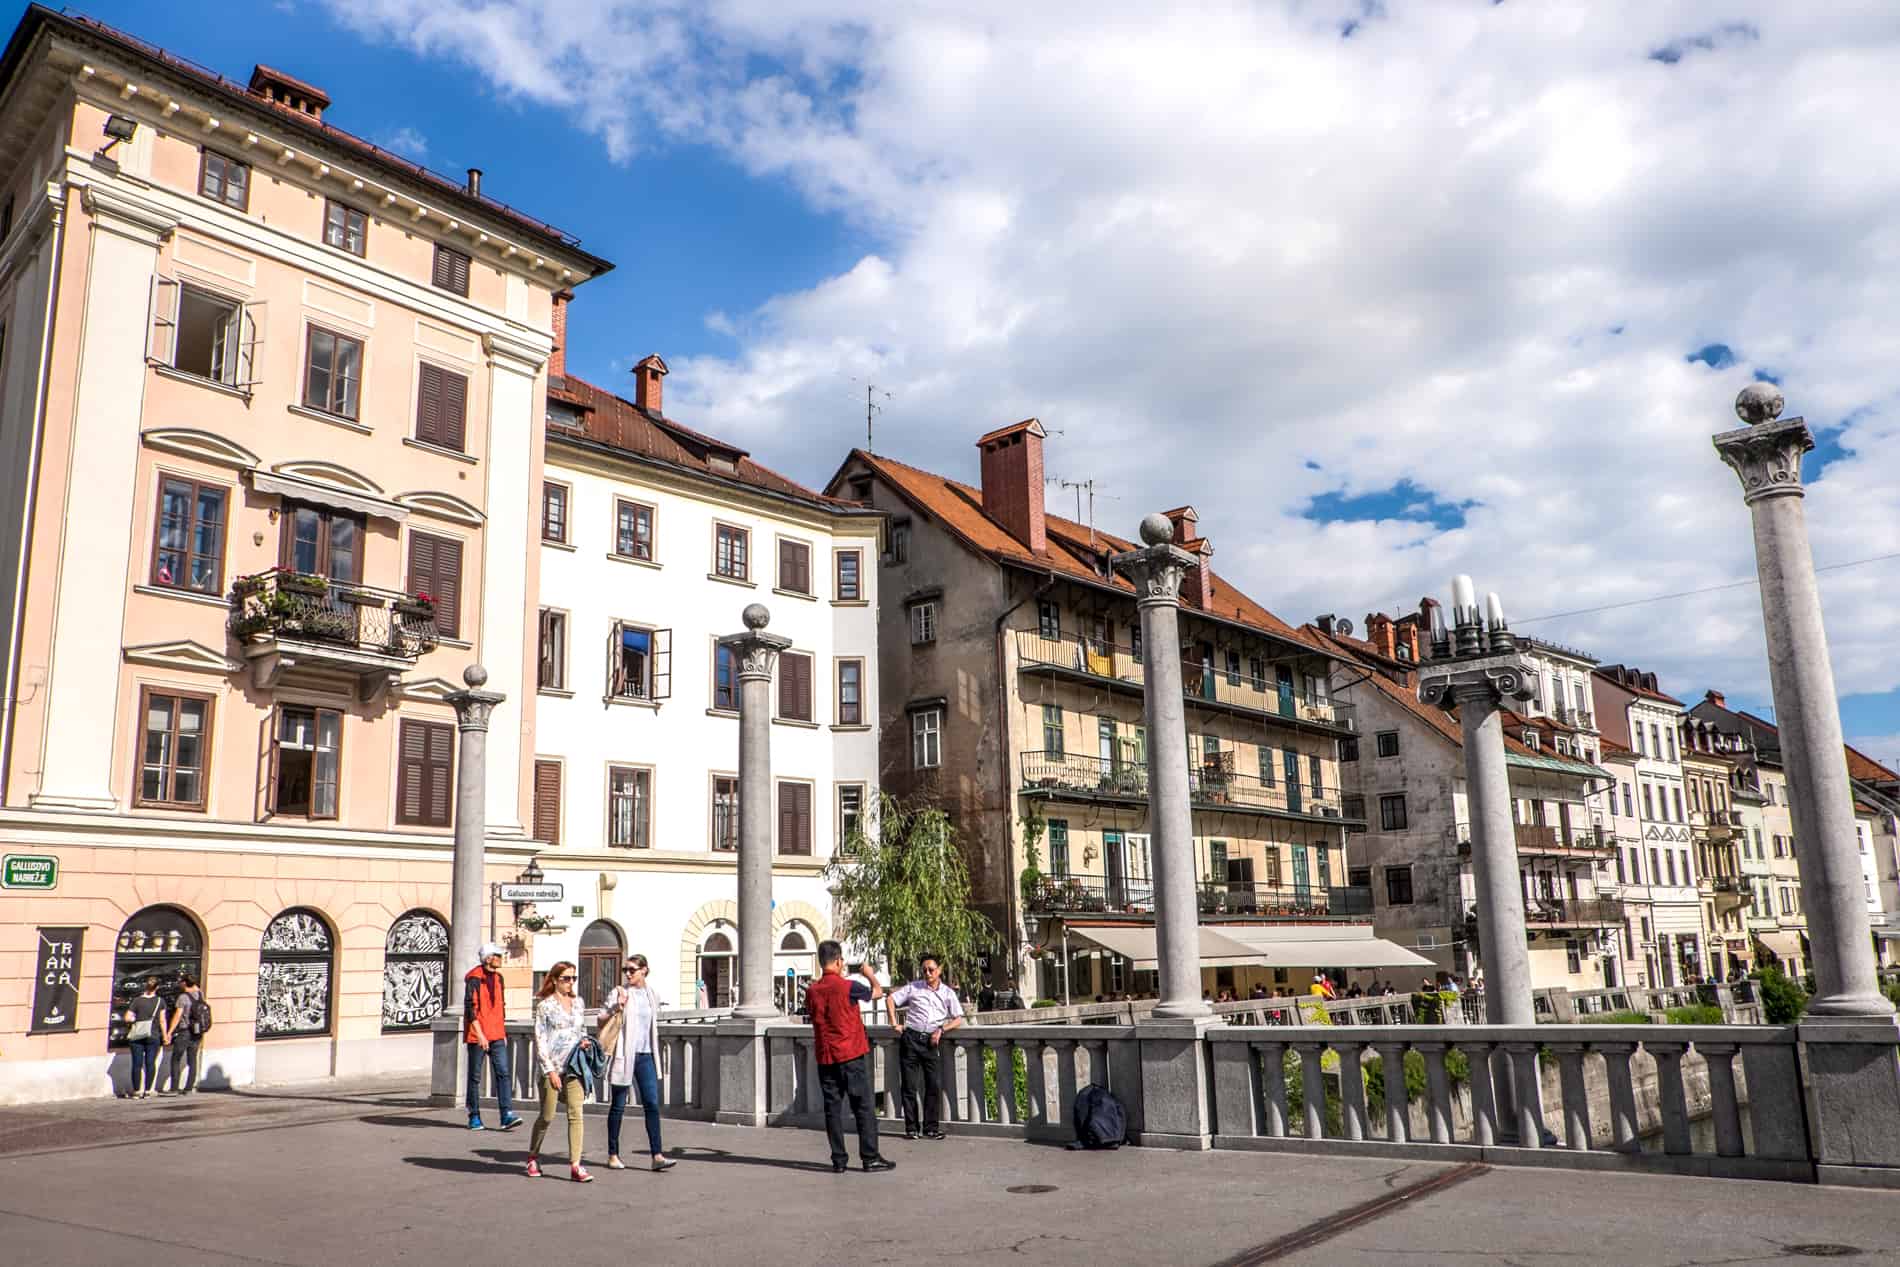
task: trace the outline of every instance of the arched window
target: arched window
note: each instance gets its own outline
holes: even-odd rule
[[[383,983],[382,1026],[385,1032],[426,1028],[429,1023],[444,1012],[447,1000],[449,931],[445,923],[431,912],[419,910],[406,913],[393,923],[387,936]]]
[[[802,1010],[804,995],[814,976],[816,942],[810,930],[802,923],[790,923],[781,935],[774,961],[774,992],[778,1006],[789,1013]]]
[[[108,1041],[110,1047],[124,1046],[126,1023],[121,1019],[129,998],[142,992],[145,976],[156,976],[168,1007],[177,994],[179,972],[189,972],[203,982],[204,946],[197,924],[187,912],[175,906],[151,906],[138,911],[123,926],[117,940],[113,971]]]
[[[330,1032],[332,1013],[333,938],[327,923],[314,911],[301,908],[282,912],[268,924],[262,940],[257,992],[256,1037],[260,1039],[320,1035]]]
[[[735,930],[722,922],[710,930],[702,943],[697,959],[697,975],[703,1006],[711,1008],[725,1008],[733,1005],[737,958],[734,943]]]
[[[620,983],[619,969],[625,954],[625,947],[617,927],[608,921],[596,920],[584,930],[580,943],[578,992],[585,1006],[599,1007],[610,991]]]

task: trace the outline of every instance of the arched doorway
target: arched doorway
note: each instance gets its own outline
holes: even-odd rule
[[[710,1008],[724,1008],[733,1006],[737,958],[735,946],[736,931],[729,925],[721,923],[708,930],[697,955],[697,974],[700,996],[699,1005]]]
[[[281,913],[268,923],[261,943],[257,991],[256,1038],[265,1039],[328,1035],[332,1023],[334,938],[326,921],[315,910],[295,908]]]
[[[608,995],[619,983],[619,970],[625,956],[625,948],[617,927],[607,921],[597,920],[587,926],[580,941],[578,991],[586,1007],[598,1008]]]
[[[447,1003],[449,934],[446,923],[430,911],[418,910],[405,913],[393,923],[387,936],[383,982],[382,1027],[385,1033],[423,1028],[444,1012]]]
[[[815,968],[816,940],[810,929],[800,923],[787,924],[780,937],[774,959],[774,995],[781,1010],[791,1014],[802,1010],[805,993],[813,978]]]
[[[143,908],[126,921],[118,937],[114,959],[108,1039],[109,1048],[125,1047],[126,1024],[121,1018],[130,998],[142,992],[144,977],[157,976],[168,1010],[177,993],[179,972],[191,972],[201,983],[204,979],[204,941],[195,920],[180,907],[162,905]]]

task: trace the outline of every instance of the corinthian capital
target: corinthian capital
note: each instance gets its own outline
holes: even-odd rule
[[[1772,497],[1804,495],[1801,479],[1801,459],[1814,446],[1811,432],[1801,417],[1785,420],[1764,422],[1719,433],[1711,439],[1721,459],[1735,470],[1742,484],[1745,504]]]
[[[738,661],[738,678],[770,679],[779,653],[792,645],[791,638],[765,632],[765,627],[769,621],[769,611],[761,604],[754,603],[747,606],[741,616],[747,627],[744,632],[719,638],[719,644],[731,650]]]
[[[503,693],[481,690],[488,678],[486,670],[480,665],[470,665],[464,670],[463,677],[467,689],[449,693],[446,697],[448,703],[455,709],[459,729],[463,731],[487,731],[493,709],[507,698]]]
[[[1146,547],[1113,556],[1109,562],[1115,571],[1130,580],[1135,589],[1139,606],[1178,605],[1182,583],[1188,569],[1199,561],[1197,556],[1171,543],[1172,525],[1165,515],[1151,514],[1142,521],[1139,531]]]

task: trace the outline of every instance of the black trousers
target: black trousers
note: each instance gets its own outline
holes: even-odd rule
[[[868,1162],[879,1158],[878,1129],[873,1101],[870,1056],[866,1054],[851,1060],[818,1066],[827,1134],[834,1164],[847,1164],[849,1159],[844,1131],[844,1102],[848,1098],[855,1118],[861,1161]]]
[[[174,1038],[170,1048],[170,1056],[164,1089],[189,1093],[196,1087],[199,1039],[179,1033]],[[180,1076],[181,1066],[185,1071],[181,1084]]]
[[[927,1133],[939,1130],[943,1088],[942,1046],[933,1045],[929,1034],[907,1029],[902,1034],[900,1053],[902,1084],[902,1111],[907,1132],[916,1132],[920,1126],[919,1108],[921,1103],[921,1129]]]

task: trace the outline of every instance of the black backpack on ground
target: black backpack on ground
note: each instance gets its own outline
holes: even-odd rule
[[[1091,1085],[1082,1089],[1075,1099],[1073,1117],[1077,1140],[1072,1147],[1087,1149],[1117,1149],[1126,1142],[1126,1114],[1123,1106],[1117,1097],[1104,1086]]]

